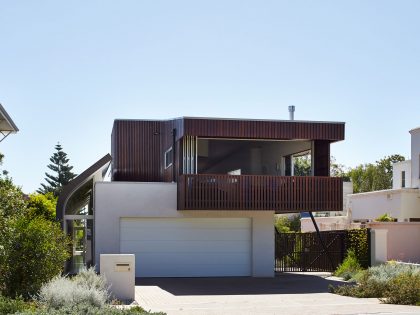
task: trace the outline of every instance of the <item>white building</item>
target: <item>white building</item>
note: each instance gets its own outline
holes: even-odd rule
[[[349,195],[349,215],[353,221],[362,222],[368,222],[386,213],[392,217],[396,218],[398,222],[413,222],[420,221],[420,194],[419,190],[420,166],[420,127],[410,130],[411,138],[411,159],[393,164],[393,185],[392,189],[355,194]]]

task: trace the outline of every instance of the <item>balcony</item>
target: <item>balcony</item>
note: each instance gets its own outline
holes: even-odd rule
[[[225,175],[203,174],[180,175],[178,183],[178,210],[273,210],[277,213],[312,211],[341,211],[343,206],[342,178],[311,176],[278,176],[256,175]]]

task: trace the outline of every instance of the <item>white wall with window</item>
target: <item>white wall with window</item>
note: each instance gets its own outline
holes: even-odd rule
[[[408,188],[412,187],[411,186],[411,160],[401,161],[403,162],[394,163],[393,166],[393,189]]]

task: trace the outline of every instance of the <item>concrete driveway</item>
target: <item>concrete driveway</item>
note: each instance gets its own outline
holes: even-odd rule
[[[360,299],[340,296],[328,293],[328,285],[341,283],[333,278],[328,278],[328,274],[316,273],[285,273],[272,278],[141,278],[136,280],[136,301],[146,310],[165,312],[169,315],[176,314],[285,314],[313,315],[324,314],[420,314],[420,307],[381,304],[377,299]]]

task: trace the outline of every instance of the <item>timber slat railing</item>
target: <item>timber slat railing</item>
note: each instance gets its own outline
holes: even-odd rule
[[[310,211],[341,211],[343,207],[343,200],[342,179],[333,177],[307,176],[278,176],[256,175],[224,175],[202,174],[188,174],[179,176],[178,187],[178,210],[273,210],[277,212]]]

